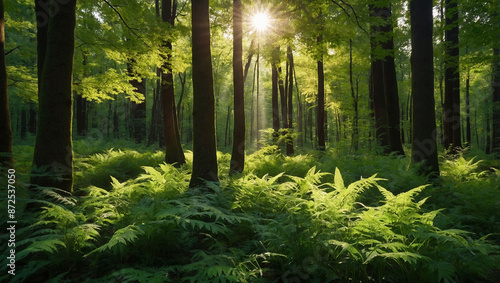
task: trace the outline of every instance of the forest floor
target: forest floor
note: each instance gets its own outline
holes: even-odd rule
[[[247,156],[245,172],[238,176],[228,177],[230,154],[218,152],[220,183],[207,183],[204,188],[188,189],[193,153],[186,151],[187,164],[179,167],[164,164],[164,152],[123,142],[77,140],[74,145],[75,155],[75,183],[73,197],[62,196],[54,188],[42,188],[30,193],[26,190],[33,146],[20,144],[15,147],[16,168],[19,189],[17,193],[18,207],[37,202],[43,208],[37,212],[19,211],[19,228],[16,232],[16,276],[0,274],[0,280],[40,282],[185,282],[379,282],[464,282],[479,281],[494,282],[500,265],[500,161],[480,152],[466,151],[454,156],[440,155],[441,177],[433,180],[418,174],[419,168],[410,165],[407,157],[383,156],[367,150],[352,154],[346,149],[334,149],[323,152],[308,150],[291,157],[284,156],[277,146],[266,147]]]

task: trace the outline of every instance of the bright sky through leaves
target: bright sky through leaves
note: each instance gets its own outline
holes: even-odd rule
[[[255,13],[252,17],[251,22],[253,29],[259,32],[263,32],[270,27],[270,24],[271,20],[269,14],[265,12],[260,11]]]

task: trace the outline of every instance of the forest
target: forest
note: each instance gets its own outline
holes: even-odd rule
[[[500,277],[500,2],[495,0],[151,0],[0,0],[0,90],[1,282],[497,282]]]

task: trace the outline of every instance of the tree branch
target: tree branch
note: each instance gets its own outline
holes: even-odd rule
[[[340,0],[342,3],[343,4],[347,6],[351,9],[353,13],[357,24],[360,29],[367,34],[370,34],[360,25],[359,18],[355,10],[352,6],[352,5],[347,3],[343,0]],[[350,16],[348,12],[347,12],[345,8],[334,0],[330,0],[333,1],[331,2],[338,6],[346,13],[349,18]]]
[[[150,47],[133,29],[129,26],[119,11],[107,0],[103,0],[105,3],[117,13],[120,19],[123,23],[129,30],[129,31],[141,40],[146,46]]]

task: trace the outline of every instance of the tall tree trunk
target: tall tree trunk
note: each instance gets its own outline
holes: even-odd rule
[[[371,39],[372,73],[371,88],[373,100],[377,138],[381,146],[383,146],[386,153],[395,152],[400,155],[404,155],[404,151],[402,145],[400,135],[400,114],[398,93],[397,82],[394,59],[394,52],[392,16],[390,3],[383,7],[375,7],[375,5],[370,5],[371,16],[374,22],[384,21],[382,24],[378,23],[372,24],[371,28],[372,34]],[[379,45],[384,52],[383,56],[375,53]]]
[[[288,103],[287,109],[288,113],[287,114],[288,121],[287,126],[286,151],[287,156],[294,155],[293,137],[293,73],[294,65],[292,48],[289,44],[287,47],[287,61],[289,66],[288,69],[288,84],[287,105]]]
[[[171,63],[172,61],[172,43],[169,41],[164,41],[163,47],[167,55],[163,58],[161,90],[161,94],[163,110],[164,131],[166,148],[166,162],[170,164],[175,164],[179,166],[185,163],[185,158],[180,139],[179,126],[175,102],[174,82]],[[177,2],[176,0],[162,0],[161,12],[163,21],[170,24],[173,28],[174,25]]]
[[[0,110],[1,108],[0,115],[0,167],[4,166],[13,168],[14,162],[12,152],[13,154],[12,128],[10,115],[8,93],[8,89],[5,54],[5,31],[4,8],[3,0],[0,0]]]
[[[500,154],[500,42],[500,34],[500,27],[497,31],[497,46],[494,47],[493,52],[494,57],[493,61],[492,70],[492,92],[493,112],[492,119],[493,117],[492,126],[492,133],[493,151],[498,154]],[[495,17],[498,18],[498,13]]]
[[[36,105],[32,102],[29,103],[29,108],[28,115],[29,113],[28,126],[28,132],[32,134],[36,134],[37,116],[37,109]]]
[[[142,142],[145,138],[146,134],[146,81],[143,77],[140,81],[136,77],[133,67],[135,63],[135,59],[131,59],[127,66],[127,70],[129,75],[132,79],[130,81],[131,85],[134,87],[134,91],[138,93],[145,98],[140,102],[130,101],[130,113],[131,117],[130,122],[130,130],[131,136],[138,144]]]
[[[158,88],[160,88],[160,81],[161,75],[160,73],[161,71],[158,67],[156,71],[157,75],[156,82],[156,86],[153,90],[153,102],[151,112],[151,118],[150,122],[148,138],[147,142],[147,146],[150,146],[156,142],[158,135],[158,127],[160,119],[160,114],[159,107],[160,103],[159,98],[159,93]]]
[[[244,91],[244,79],[242,56],[243,58],[242,36],[243,38],[242,25],[242,7],[241,0],[233,0],[233,75],[234,97],[234,114],[233,139],[232,152],[230,166],[230,174],[239,173],[243,172],[245,159],[245,114]]]
[[[358,113],[358,96],[354,89],[353,76],[353,67],[352,44],[352,39],[350,39],[349,42],[350,51],[349,64],[349,79],[351,91],[351,97],[353,100],[354,115],[353,120],[352,144],[354,151],[357,151],[359,146],[359,139],[358,118],[359,114]]]
[[[432,4],[432,0],[410,0],[410,7],[411,31],[411,45],[412,49],[411,58],[412,84],[413,108],[413,117],[412,121],[413,125],[412,146],[412,163],[424,162],[424,172],[434,176],[439,176],[439,168],[437,151],[436,136],[435,104],[434,97],[433,48],[433,40],[432,35],[433,29]]]
[[[471,146],[471,142],[472,138],[471,129],[470,109],[470,70],[467,70],[466,87],[466,97],[465,101],[466,105],[466,142],[468,146]]]
[[[248,72],[250,67],[252,58],[254,54],[254,41],[252,38],[249,50],[249,55],[248,53],[247,61],[244,67],[243,81],[245,82],[247,77]]]
[[[33,161],[33,169],[31,177],[31,183],[39,186],[56,187],[71,193],[73,184],[73,160],[72,137],[72,81],[74,46],[74,37],[76,21],[76,0],[69,0],[64,4],[59,4],[59,11],[50,17],[45,11],[38,14],[37,29],[38,43],[47,43],[38,47],[39,65],[39,107],[37,131]],[[38,174],[41,168],[48,169],[48,174]],[[40,10],[40,0],[36,5],[36,10]]]
[[[317,106],[317,131],[318,145],[318,149],[323,151],[326,149],[325,142],[325,127],[324,129],[325,121],[325,95],[324,76],[323,57],[322,54],[320,60],[317,61],[318,83]],[[321,34],[318,38],[318,43],[321,43],[322,39]]]
[[[279,46],[274,51],[272,60],[271,64],[272,72],[271,76],[272,78],[272,92],[271,96],[272,118],[272,124],[274,132],[272,137],[275,143],[278,138],[278,134],[280,126],[279,121],[279,113],[278,88],[278,75],[279,53]]]
[[[298,145],[302,146],[304,142],[303,137],[304,137],[303,132],[303,110],[301,97],[296,76],[295,68],[293,68],[293,73],[295,84],[296,91],[297,95],[297,100],[298,116],[297,123],[299,136],[297,141]]]
[[[459,61],[459,38],[458,7],[457,0],[445,0],[445,55],[444,66],[445,70],[444,81],[445,86],[444,95],[444,118],[443,122],[444,129],[443,144],[445,148],[450,148],[454,150],[461,147],[460,103],[460,84]]]
[[[218,182],[218,173],[215,122],[215,101],[214,94],[210,42],[209,0],[192,0],[192,43],[193,95],[193,163],[192,174],[189,186],[192,187],[203,185],[204,180]]]

